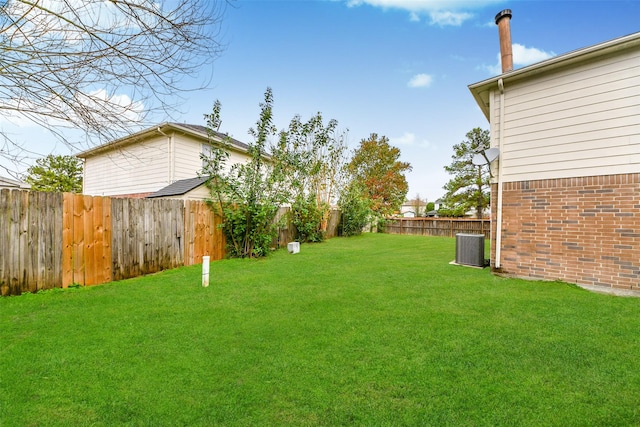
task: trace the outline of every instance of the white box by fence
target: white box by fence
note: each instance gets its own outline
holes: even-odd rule
[[[288,250],[289,253],[294,254],[299,253],[300,251],[300,243],[298,242],[289,242],[287,246]]]

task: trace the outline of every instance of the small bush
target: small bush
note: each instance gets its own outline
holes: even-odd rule
[[[322,229],[322,225],[325,209],[319,208],[314,193],[307,196],[298,196],[291,208],[292,221],[298,232],[298,239],[302,242],[320,242],[324,240],[324,234]]]

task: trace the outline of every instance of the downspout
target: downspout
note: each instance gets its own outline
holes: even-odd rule
[[[502,215],[503,193],[502,183],[503,175],[503,166],[502,166],[504,155],[503,147],[504,135],[504,83],[502,77],[498,81],[498,87],[500,91],[499,127],[499,142],[500,157],[498,163],[498,175],[497,184],[498,188],[497,205],[496,232],[496,249],[495,256],[496,258],[494,267],[498,270],[501,266],[501,248],[502,226]]]
[[[167,153],[169,166],[168,169],[168,183],[170,184],[174,182],[175,175],[174,158],[174,154],[172,137],[163,132],[158,125],[157,130],[158,132],[167,138]]]
[[[502,215],[503,193],[503,166],[504,152],[503,148],[504,136],[504,119],[505,107],[504,82],[502,78],[499,78],[497,83],[500,91],[499,130],[499,143],[500,157],[498,165],[498,181],[497,179],[498,191],[496,229],[496,247],[494,268],[498,270],[501,266]],[[512,17],[512,13],[510,9],[504,9],[495,16],[495,22],[499,30],[500,49],[502,70],[503,74],[513,70],[513,60],[510,23]]]

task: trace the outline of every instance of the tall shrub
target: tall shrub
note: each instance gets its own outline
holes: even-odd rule
[[[371,203],[365,193],[364,188],[355,182],[353,182],[344,188],[339,201],[339,205],[341,212],[341,234],[344,236],[352,236],[361,234],[363,229],[369,224],[373,216],[371,208]]]
[[[210,155],[202,156],[204,165],[200,175],[208,178],[207,184],[211,192],[210,203],[222,217],[222,226],[227,242],[227,252],[229,257],[258,257],[267,255],[271,243],[277,234],[277,224],[275,220],[279,206],[286,202],[288,193],[285,183],[285,177],[280,158],[276,156],[269,156],[266,149],[269,138],[276,134],[272,116],[273,95],[271,89],[267,88],[264,102],[260,104],[261,110],[255,129],[251,128],[249,132],[253,137],[254,141],[248,144],[249,161],[245,164],[236,163],[227,168],[226,164],[229,158],[228,141],[218,142],[217,131],[220,125],[220,103],[216,101],[211,114],[205,115],[206,123],[211,143]]]
[[[324,237],[330,212],[330,206],[336,199],[338,177],[343,164],[346,151],[345,135],[337,130],[338,121],[330,120],[325,126],[321,113],[318,113],[305,123],[296,115],[291,121],[287,130],[281,132],[278,146],[274,152],[274,156],[280,159],[291,193],[292,219],[299,232],[299,238],[303,241],[321,241]]]

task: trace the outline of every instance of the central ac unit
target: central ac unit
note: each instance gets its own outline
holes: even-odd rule
[[[484,256],[484,249],[485,243],[483,234],[478,235],[476,234],[456,234],[456,264],[467,265],[471,266],[484,267],[485,263]]]

